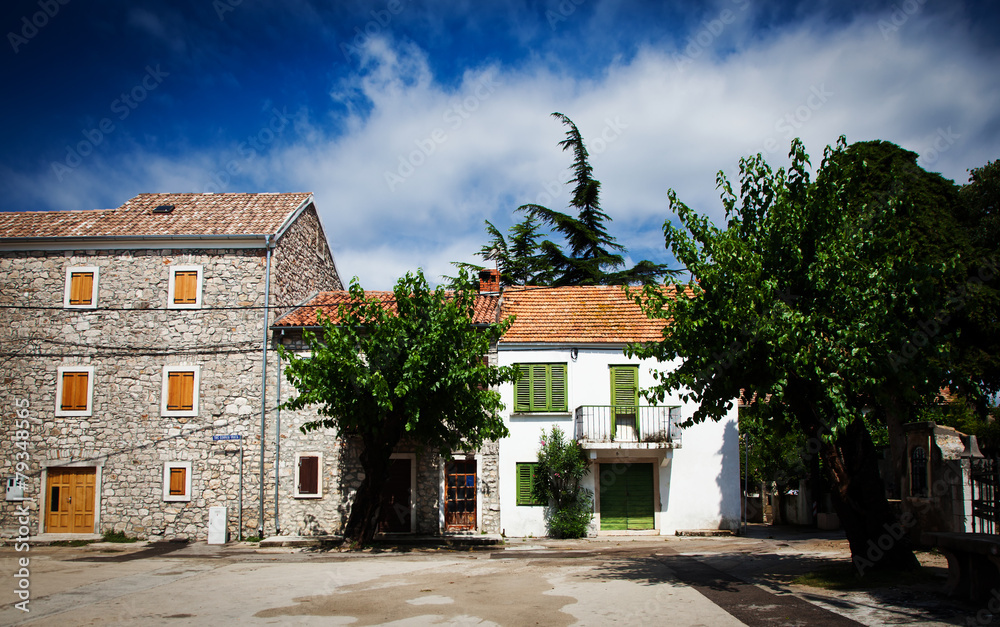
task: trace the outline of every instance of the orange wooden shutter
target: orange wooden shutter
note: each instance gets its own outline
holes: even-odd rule
[[[170,372],[168,375],[168,396],[167,409],[173,411],[193,410],[194,388],[194,372]]]
[[[184,496],[186,493],[186,468],[180,467],[170,468],[169,487],[169,494],[173,496]]]
[[[60,407],[64,411],[87,411],[88,397],[88,381],[89,373],[85,372],[64,372],[62,375],[62,395]]]
[[[196,304],[197,300],[197,271],[178,271],[174,273],[174,304]]]
[[[93,302],[93,284],[94,272],[71,272],[70,299],[70,305],[91,305]]]

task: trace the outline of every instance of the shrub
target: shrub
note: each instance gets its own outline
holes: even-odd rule
[[[553,427],[549,434],[542,434],[533,488],[536,498],[549,503],[548,524],[550,535],[560,538],[577,538],[585,536],[593,515],[591,493],[580,486],[580,482],[588,470],[589,464],[585,453],[577,442],[567,440],[560,427]]]

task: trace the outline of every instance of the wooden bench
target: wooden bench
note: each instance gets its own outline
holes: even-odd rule
[[[947,557],[949,573],[946,589],[949,594],[960,596],[972,601],[980,601],[989,597],[992,591],[1000,591],[1000,535],[980,533],[938,532],[926,532],[921,535],[921,540],[924,545],[938,548]]]

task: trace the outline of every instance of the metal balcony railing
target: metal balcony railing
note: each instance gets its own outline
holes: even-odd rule
[[[682,421],[679,406],[580,406],[575,409],[575,439],[581,443],[630,444],[644,443],[656,446],[681,446],[681,429],[678,425]]]

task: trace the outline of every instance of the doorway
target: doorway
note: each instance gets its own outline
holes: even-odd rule
[[[475,530],[477,523],[477,463],[475,459],[455,460],[447,462],[445,473],[446,498],[445,507],[445,522],[446,530]]]
[[[47,497],[45,533],[95,533],[94,525],[96,474],[96,467],[87,468],[49,468],[47,474],[46,499]]]

